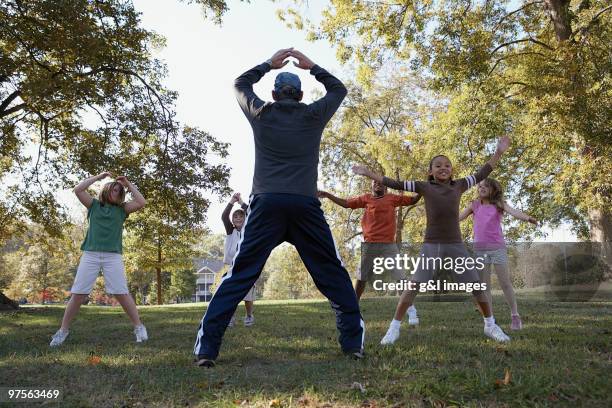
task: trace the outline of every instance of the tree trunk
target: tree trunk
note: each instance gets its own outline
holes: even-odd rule
[[[592,209],[589,211],[590,231],[590,240],[593,242],[608,242],[612,241],[612,215],[610,212],[603,209]]]
[[[19,308],[18,303],[12,300],[6,296],[0,291],[0,310],[7,309],[13,309],[15,310]]]
[[[553,25],[558,42],[569,40],[572,34],[570,10],[569,11],[570,0],[546,0],[545,2],[548,13]]]
[[[606,264],[612,268],[612,214],[609,210],[601,209],[589,209],[590,235],[590,241],[598,245],[595,249]]]
[[[158,240],[158,255],[156,271],[157,287],[157,304],[160,305],[162,304],[162,274],[161,267],[162,255],[161,240]]]

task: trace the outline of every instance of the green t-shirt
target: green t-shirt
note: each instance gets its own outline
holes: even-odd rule
[[[88,212],[89,227],[84,241],[81,246],[81,250],[86,251],[111,252],[122,253],[122,240],[123,224],[127,216],[123,207],[110,204],[102,204],[94,198]]]

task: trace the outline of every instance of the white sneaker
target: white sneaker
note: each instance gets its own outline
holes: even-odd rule
[[[408,320],[408,324],[411,325],[418,325],[419,323],[419,317],[418,317],[416,308],[409,308],[407,312]]]
[[[136,337],[136,342],[140,343],[148,340],[148,334],[145,326],[141,324],[141,325],[135,327],[134,329],[134,333]]]
[[[254,315],[246,315],[244,319],[244,325],[245,327],[249,327],[252,326],[255,322],[255,320]]]
[[[484,333],[486,336],[499,342],[506,342],[510,341],[510,337],[506,335],[503,331],[497,324],[493,324],[493,325],[487,327],[486,325],[484,328]]]
[[[67,337],[70,331],[66,330],[59,329],[52,337],[52,339],[50,343],[50,347],[55,347],[60,346],[64,342]]]
[[[400,335],[400,328],[390,327],[389,328],[387,332],[383,338],[380,343],[382,345],[390,345],[394,343],[399,339]]]

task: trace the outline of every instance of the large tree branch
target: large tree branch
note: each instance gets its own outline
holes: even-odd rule
[[[545,54],[537,52],[520,52],[518,53],[505,55],[497,59],[494,64],[490,70],[487,74],[487,77],[491,75],[491,73],[495,70],[499,63],[506,59],[517,56],[526,55],[531,55],[529,54],[538,55],[543,57],[547,57]]]
[[[3,118],[7,116],[22,110],[28,106],[24,103],[22,103],[14,106],[5,110],[0,110],[0,118]]]
[[[10,103],[20,95],[20,92],[21,91],[17,90],[8,95],[6,99],[0,103],[0,113],[1,113],[8,107]]]
[[[525,4],[519,8],[503,16],[496,24],[492,31],[495,32],[495,31],[504,21],[505,20],[516,14],[529,7],[533,5],[540,4],[544,2],[543,0],[538,0],[540,1],[533,1]]]
[[[557,40],[562,42],[568,40],[572,35],[571,21],[570,0],[545,0],[546,7],[554,28]]]
[[[539,45],[549,50],[554,50],[553,47],[552,47],[545,43],[541,41],[529,37],[527,38],[519,39],[508,42],[501,44],[495,48],[495,49],[490,52],[491,55],[495,53],[502,48],[515,44],[525,42],[531,42]]]

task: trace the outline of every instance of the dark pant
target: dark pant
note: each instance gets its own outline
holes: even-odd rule
[[[365,326],[360,314],[359,305],[348,274],[340,259],[334,243],[332,235],[317,198],[293,194],[267,193],[253,196],[250,203],[243,229],[243,236],[233,263],[218,287],[199,326],[194,352],[199,358],[216,359],[218,354],[224,332],[237,306],[257,280],[272,250],[281,243],[286,241],[294,245],[317,287],[329,300],[335,312],[340,344],[344,352],[363,351]]]

